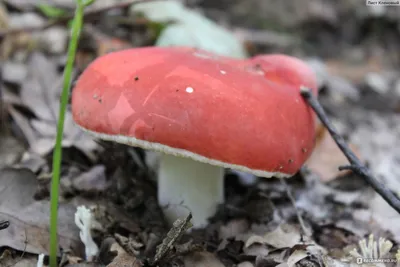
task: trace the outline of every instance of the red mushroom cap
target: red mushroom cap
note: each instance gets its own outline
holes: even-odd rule
[[[250,59],[249,63],[254,66],[258,66],[264,73],[264,77],[277,83],[289,83],[297,93],[299,89],[299,85],[302,85],[306,87],[311,89],[314,94],[318,94],[317,85],[315,74],[311,68],[307,66],[304,62],[297,58],[285,55],[277,54],[272,54],[268,55],[260,55]]]
[[[280,177],[294,175],[309,156],[314,146],[315,130],[313,113],[303,100],[299,92],[301,84],[307,86],[316,92],[316,79],[309,68],[298,59],[280,55],[262,56],[243,61],[218,56],[197,49],[170,47],[148,47],[125,50],[108,54],[97,59],[85,70],[78,80],[72,94],[72,111],[74,120],[80,127],[101,138],[131,145],[165,152],[224,167],[245,171],[266,177],[276,176]]]

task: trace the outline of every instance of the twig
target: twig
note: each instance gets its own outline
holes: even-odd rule
[[[43,25],[39,26],[28,27],[24,28],[8,29],[0,31],[0,40],[4,38],[7,35],[11,35],[18,34],[22,32],[31,32],[44,30],[53,26],[61,24],[65,24],[69,21],[74,18],[74,13],[61,17],[55,20],[50,21]],[[113,9],[124,8],[134,4],[142,3],[147,2],[158,1],[160,0],[130,0],[128,1],[115,3],[115,4],[100,8],[91,10],[87,10],[84,14],[85,19],[88,19],[93,16],[109,11]]]
[[[181,236],[182,236],[185,231],[192,227],[191,218],[192,220],[192,215],[190,212],[187,217],[184,219],[178,219],[173,223],[173,227],[171,228],[167,234],[167,235],[163,240],[161,244],[157,246],[156,250],[156,254],[153,259],[150,263],[151,266],[157,266],[159,262],[168,257],[173,247]]]
[[[265,30],[257,30],[245,28],[237,28],[233,31],[244,40],[253,44],[270,45],[281,47],[287,47],[292,46],[299,42],[298,38],[293,37],[292,35]]]
[[[309,228],[306,227],[303,219],[301,216],[300,212],[297,207],[296,204],[295,198],[294,198],[292,193],[285,179],[280,179],[281,184],[285,187],[285,190],[288,197],[290,201],[295,209],[298,221],[302,229],[303,235],[310,237],[312,234],[309,229]]]
[[[312,93],[310,89],[303,86],[300,91],[301,94],[308,104],[312,108],[319,118],[320,120],[327,129],[338,146],[351,164],[348,166],[340,166],[338,170],[350,170],[365,180],[387,203],[399,213],[400,213],[400,199],[391,191],[383,184],[378,181],[372,174],[368,168],[362,164],[362,163],[357,157],[351,150],[330,121],[327,115],[317,99]]]

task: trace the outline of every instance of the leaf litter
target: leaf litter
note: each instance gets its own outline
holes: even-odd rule
[[[11,223],[8,228],[0,232],[0,246],[10,247],[17,250],[37,254],[47,254],[49,247],[48,243],[49,237],[49,201],[35,201],[35,195],[38,182],[35,175],[29,170],[23,169],[19,169],[5,168],[0,171],[1,180],[0,189],[0,220],[7,220]],[[59,226],[59,233],[60,247],[63,249],[72,249],[78,253],[81,248],[78,232],[73,220],[73,215],[75,211],[75,206],[64,203],[60,203],[59,212],[59,216],[61,220]]]
[[[227,173],[227,200],[205,229],[186,231],[189,222],[184,218],[171,229],[166,227],[156,200],[156,185],[154,181],[151,156],[139,149],[95,141],[75,126],[68,110],[63,143],[64,158],[62,171],[59,222],[60,255],[65,266],[144,266],[157,264],[161,266],[256,266],[349,266],[350,251],[357,246],[359,241],[371,234],[393,241],[393,247],[387,256],[393,259],[400,242],[400,216],[361,180],[349,172],[339,172],[336,167],[347,163],[324,130],[316,151],[304,169],[284,185],[277,179],[257,179],[250,183],[243,183],[241,175],[234,172]],[[54,145],[64,57],[63,34],[67,29],[61,25],[61,30],[31,33],[27,32],[7,37],[3,40],[2,55],[5,61],[2,65],[3,78],[0,82],[2,112],[0,142],[0,183],[0,221],[9,220],[9,226],[0,231],[0,266],[35,266],[38,253],[48,254],[49,204],[48,184],[51,171],[51,153]],[[399,83],[398,76],[378,76],[384,80],[385,90],[377,87],[384,83],[376,81],[377,74],[368,74],[371,70],[378,73],[383,67],[383,60],[377,60],[377,51],[371,59],[362,51],[363,47],[351,48],[352,56],[325,60],[317,57],[318,63],[314,63],[321,86],[320,98],[342,133],[375,174],[393,190],[397,192],[399,187],[399,112],[400,94],[390,86]],[[112,32],[108,32],[101,23],[90,21],[83,31],[91,45],[81,43],[74,76],[95,57],[112,50],[124,49],[131,43],[149,43],[149,32],[143,28],[155,26],[148,21],[142,25],[113,23]],[[85,263],[83,259],[83,247],[73,220],[76,207],[84,204],[92,209],[95,219],[91,227],[94,238],[100,249],[97,262]],[[44,24],[45,19],[32,11],[37,1],[7,1],[0,5],[0,30],[14,25]],[[237,19],[238,13],[232,7],[246,4],[236,1],[222,12],[217,9],[221,1],[211,9],[207,8],[207,1],[203,1],[203,11],[210,17]],[[116,11],[99,15],[103,18],[115,21],[128,20],[138,15]],[[257,44],[247,44],[250,52],[280,51],[280,47],[266,48],[258,38]],[[380,102],[372,104],[366,101],[368,94],[374,98],[384,94],[383,99],[390,99],[390,106]],[[71,9],[74,1],[59,1],[54,3],[57,8]],[[285,47],[287,53],[297,53],[287,49],[308,50],[297,43]],[[306,27],[302,22],[307,17],[294,17],[284,22],[299,19],[291,24]],[[51,40],[59,42],[54,48],[43,45],[42,40]],[[237,27],[240,31],[249,26],[245,20]],[[264,10],[262,6],[257,10],[246,7],[249,14]],[[265,43],[270,46],[279,43],[269,39]],[[275,29],[271,29],[267,36],[273,37]],[[314,32],[323,35],[325,30],[321,29]],[[325,46],[317,43],[319,52]],[[339,7],[331,14],[341,13]],[[337,8],[330,4],[329,11]],[[142,40],[129,40],[133,36]]]

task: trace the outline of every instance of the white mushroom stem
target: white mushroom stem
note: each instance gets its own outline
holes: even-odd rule
[[[178,218],[185,218],[191,210],[193,217],[192,221],[194,229],[206,226],[209,218],[214,215],[219,204],[223,203],[224,199],[224,168],[192,160],[192,159],[177,157],[170,155],[162,154],[160,157],[160,163],[158,175],[158,200],[160,205],[163,209],[167,221],[171,224]]]

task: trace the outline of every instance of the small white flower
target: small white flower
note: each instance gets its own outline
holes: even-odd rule
[[[78,206],[75,215],[75,224],[79,227],[80,231],[80,238],[82,242],[83,242],[85,246],[85,250],[86,260],[88,261],[92,261],[93,257],[96,256],[99,250],[98,247],[91,237],[91,233],[92,215],[90,209],[89,209],[84,206]]]

